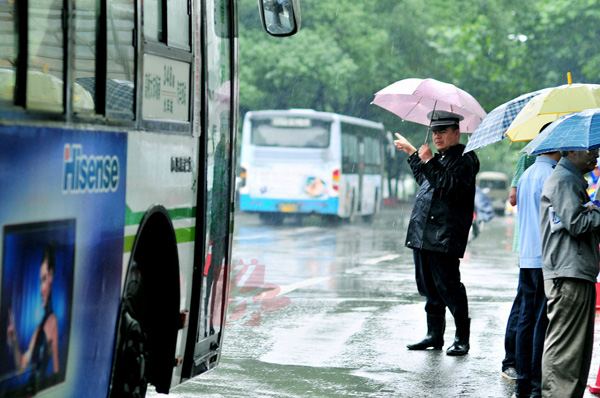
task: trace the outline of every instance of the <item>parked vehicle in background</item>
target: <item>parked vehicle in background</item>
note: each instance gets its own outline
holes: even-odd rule
[[[480,172],[477,176],[477,184],[481,189],[491,200],[495,212],[500,215],[504,213],[506,206],[506,201],[508,200],[510,189],[508,177],[504,173],[498,172],[493,172]]]
[[[267,110],[246,113],[244,121],[242,135],[241,158],[240,210],[250,212],[256,212],[265,223],[280,224],[286,216],[301,217],[312,214],[318,214],[329,220],[352,219],[360,215],[368,222],[381,209],[383,171],[384,129],[383,124],[348,116],[311,110]]]
[[[480,187],[477,186],[476,189],[474,204],[474,216],[469,236],[469,240],[476,238],[480,234],[484,227],[484,223],[490,222],[496,212],[493,207],[492,202],[489,198],[483,191]]]

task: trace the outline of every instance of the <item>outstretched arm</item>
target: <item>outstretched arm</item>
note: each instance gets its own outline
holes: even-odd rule
[[[411,155],[416,152],[417,152],[416,148],[404,137],[398,133],[394,133],[397,139],[395,141],[394,139],[394,144],[397,149],[402,151],[409,155]]]
[[[37,328],[29,345],[29,349],[24,354],[21,350],[18,343],[17,334],[14,322],[14,317],[10,308],[9,310],[9,325],[7,329],[7,342],[13,351],[13,356],[16,369],[17,373],[21,374],[27,366],[29,362],[29,353],[35,338],[37,332]]]

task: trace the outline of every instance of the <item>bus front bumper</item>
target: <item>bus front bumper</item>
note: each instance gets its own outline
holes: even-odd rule
[[[309,214],[313,213],[324,214],[337,214],[339,198],[330,198],[323,200],[288,200],[264,198],[257,199],[247,195],[240,195],[240,210],[251,212],[271,212],[297,214]]]

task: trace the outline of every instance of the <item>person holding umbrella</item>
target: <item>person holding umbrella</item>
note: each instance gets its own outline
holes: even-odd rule
[[[540,207],[542,246],[542,265],[545,293],[547,297],[547,314],[549,321],[545,339],[542,360],[542,397],[583,397],[585,390],[592,357],[596,294],[595,285],[599,271],[600,211],[591,201],[586,190],[589,185],[583,175],[595,168],[598,149],[582,150],[566,150],[560,148],[563,157],[545,183],[542,191]]]
[[[517,192],[517,204],[519,224],[519,281],[514,305],[518,305],[517,325],[515,337],[517,378],[515,385],[515,397],[541,397],[541,364],[544,340],[548,321],[546,313],[546,297],[544,291],[544,281],[542,267],[542,249],[540,231],[540,198],[545,181],[553,171],[561,156],[559,150],[540,154],[536,159],[535,163],[525,171],[519,180]]]
[[[418,343],[406,345],[409,350],[441,349],[444,343],[443,337],[445,329],[445,312],[447,306],[455,319],[456,331],[454,343],[446,350],[447,355],[458,356],[467,354],[469,350],[470,322],[466,290],[460,279],[459,264],[467,245],[469,230],[473,219],[474,201],[476,186],[475,177],[479,170],[479,161],[474,152],[463,153],[465,146],[460,143],[459,123],[464,117],[455,113],[444,111],[433,111],[428,113],[434,144],[438,151],[434,156],[428,145],[421,146],[418,151],[406,138],[397,133],[394,143],[397,149],[409,154],[408,162],[415,178],[420,186],[409,223],[405,245],[413,250],[417,287],[420,294],[426,298],[425,310],[427,315],[427,335]]]

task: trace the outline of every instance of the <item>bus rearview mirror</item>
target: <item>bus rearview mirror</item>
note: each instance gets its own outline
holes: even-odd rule
[[[258,0],[259,9],[261,18],[264,28],[270,35],[277,36],[290,36],[298,32],[301,22],[300,4],[298,0]]]

